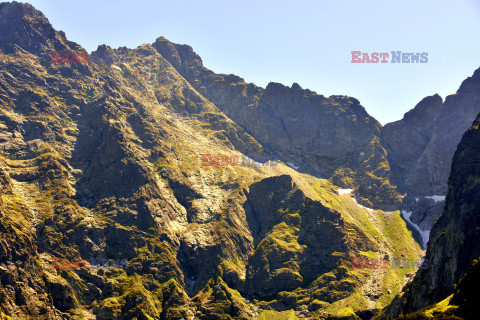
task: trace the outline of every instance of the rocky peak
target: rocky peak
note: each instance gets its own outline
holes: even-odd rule
[[[406,113],[402,119],[385,125],[382,129],[383,143],[389,154],[389,158],[392,165],[392,169],[398,181],[397,183],[403,188],[408,190],[409,186],[405,185],[404,179],[408,176],[408,170],[412,169],[419,158],[423,155],[428,144],[431,140],[434,132],[435,120],[441,110],[442,104],[442,98],[438,95],[433,95],[423,99],[411,110]]]
[[[103,62],[104,63],[113,63],[116,59],[117,61],[117,55],[113,49],[109,46],[104,44],[98,46],[96,51],[92,52],[90,56],[93,61],[99,63]]]
[[[266,87],[265,90],[266,93],[275,94],[273,93],[285,91],[288,89],[288,86],[286,86],[280,83],[274,82],[269,82]]]
[[[178,70],[188,73],[192,73],[197,74],[199,69],[203,68],[203,64],[201,59],[199,55],[194,52],[193,48],[187,45],[174,44],[172,43],[162,36],[156,39],[156,40],[152,45],[156,50]]]
[[[472,77],[467,78],[461,85],[456,94],[448,95],[444,102],[438,94],[424,98],[410,111],[406,113],[403,119],[386,125],[382,128],[383,144],[388,152],[396,182],[403,190],[411,194],[427,196],[436,195],[446,195],[447,183],[450,170],[452,157],[461,138],[463,133],[470,127],[471,123],[480,110],[480,74],[477,70]]]
[[[180,68],[182,63],[178,52],[174,44],[173,44],[165,38],[163,36],[158,38],[155,41],[152,45],[155,49],[177,69],[179,69]]]
[[[303,90],[301,86],[297,83],[293,83],[291,87],[291,89],[297,91],[301,91]]]
[[[39,11],[29,4],[14,2],[8,3],[0,3],[0,48],[7,53],[12,53],[21,49],[31,53],[44,53],[51,50],[63,50],[70,45],[75,45],[75,49],[79,49],[78,45],[70,43],[66,40],[63,32],[56,31],[51,25],[46,17]]]
[[[406,113],[405,114],[403,119],[408,122],[428,121],[431,122],[439,112],[443,102],[443,99],[437,94],[425,97],[411,110]],[[391,124],[387,124],[386,126],[393,125]],[[428,123],[424,123],[424,125],[428,125]]]
[[[457,94],[467,93],[468,92],[470,93],[475,92],[478,94],[480,86],[480,68],[478,68],[471,77],[469,77],[463,81],[458,91],[457,90]]]

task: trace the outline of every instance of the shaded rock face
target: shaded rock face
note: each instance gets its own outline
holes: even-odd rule
[[[473,264],[467,271],[467,273],[463,276],[455,289],[454,295],[451,300],[451,304],[459,307],[455,312],[456,316],[466,319],[473,319],[478,316],[478,307],[480,304],[480,295],[478,291],[478,283],[480,283],[480,265],[477,260]]]
[[[368,145],[374,136],[378,134],[379,126],[377,122],[368,115],[356,99],[347,97],[331,97],[327,98],[305,90],[294,84],[291,88],[270,82],[260,100],[260,108],[268,110],[258,129],[246,130],[251,131],[265,130],[260,135],[267,146],[273,149],[276,153],[298,165],[306,164],[321,175],[327,177],[331,176],[339,166],[348,166],[357,169],[359,155]],[[272,119],[278,119],[277,124],[272,123]],[[292,150],[297,154],[291,157]]]
[[[456,94],[447,96],[444,102],[438,95],[427,97],[417,104],[415,108],[405,114],[404,119],[385,125],[382,129],[382,144],[388,152],[388,158],[392,171],[393,180],[400,190],[408,194],[402,205],[407,209],[413,212],[412,220],[425,230],[431,229],[434,223],[439,217],[445,203],[444,201],[431,201],[425,196],[445,196],[447,191],[447,183],[452,163],[453,156],[463,134],[470,126],[471,122],[480,111],[480,69],[462,83]]]
[[[398,121],[386,124],[382,129],[382,136],[385,147],[388,152],[389,159],[392,165],[392,171],[396,178],[397,184],[404,189],[412,189],[412,169],[417,165],[417,161],[421,158],[431,140],[435,126],[435,119],[441,111],[443,101],[440,96],[436,95],[430,97],[426,97],[411,110],[405,114],[403,119]],[[425,190],[425,195],[430,195],[429,190]]]
[[[437,303],[411,313],[399,316],[397,319],[403,319],[420,320],[432,318],[432,316],[436,319],[478,319],[478,308],[480,301],[480,295],[478,291],[478,283],[480,283],[480,265],[476,258],[465,274],[456,285],[454,289],[454,293],[447,298]]]
[[[449,187],[444,211],[431,230],[431,236],[427,250],[428,268],[419,272],[404,295],[403,313],[409,313],[440,301],[454,292],[454,287],[466,273],[473,260],[480,258],[480,129],[480,114],[471,127],[463,136],[453,158],[451,172],[448,185]]]
[[[402,189],[414,195],[424,196],[437,195],[445,195],[447,190],[447,183],[450,172],[452,158],[463,134],[470,126],[472,122],[480,111],[480,69],[462,83],[456,94],[447,96],[444,102],[438,95],[427,97],[417,104],[414,109],[406,113],[403,119],[386,125],[382,129],[382,142],[387,152],[396,184]]]

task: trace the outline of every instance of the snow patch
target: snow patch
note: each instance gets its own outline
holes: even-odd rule
[[[366,207],[358,203],[356,199],[353,197],[352,196],[353,202],[354,200],[356,204],[361,207],[371,212],[375,210],[374,209]]]
[[[438,195],[435,195],[431,196],[426,196],[425,198],[434,200],[435,203],[439,202],[444,201],[446,200],[446,196]]]
[[[353,189],[338,189],[337,191],[339,195],[341,195],[345,194],[350,195],[350,196],[355,203],[359,206],[369,211],[374,211],[374,209],[369,208],[362,205],[358,203],[356,199],[352,196],[351,195]]]
[[[410,220],[412,213],[411,211],[401,210],[403,218],[411,224],[420,234],[422,238],[423,242],[423,248],[426,248],[429,238],[430,231],[428,230],[423,230],[417,225]]]
[[[338,189],[337,191],[339,195],[346,194],[350,195],[350,196],[355,203],[359,206],[369,211],[373,211],[375,209],[369,208],[368,208],[364,206],[357,202],[357,198],[356,200],[351,194],[353,190],[354,189]]]
[[[352,189],[338,189],[337,191],[339,195],[348,194],[352,194],[350,193],[354,190]]]
[[[288,165],[296,170],[300,167],[294,165],[293,163],[289,162],[287,162]]]

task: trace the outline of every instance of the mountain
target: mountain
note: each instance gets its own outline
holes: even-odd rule
[[[211,101],[259,142],[273,155],[296,167],[303,172],[326,178],[331,178],[337,185],[347,188],[354,188],[358,201],[366,206],[391,210],[403,208],[414,212],[412,220],[428,231],[441,212],[442,205],[438,204],[446,194],[448,177],[450,172],[451,160],[462,135],[480,110],[479,71],[463,82],[456,93],[447,97],[444,103],[439,95],[425,98],[401,120],[382,126],[370,116],[355,98],[344,96],[325,97],[307,89],[303,89],[296,83],[289,87],[276,83],[271,83],[264,89],[252,84],[248,84],[240,77],[233,75],[217,74],[203,66],[201,58],[189,46],[172,43],[160,36],[153,45],[199,93]]]
[[[229,117],[243,128],[265,147],[270,153],[303,172],[326,178],[332,178],[337,185],[347,188],[356,188],[355,193],[359,202],[368,207],[395,210],[401,206],[402,196],[391,182],[390,167],[386,152],[380,142],[381,136],[381,125],[365,111],[357,99],[345,96],[335,96],[325,97],[307,89],[302,89],[296,82],[290,87],[277,83],[269,83],[265,89],[244,82],[243,78],[233,75],[217,74],[204,67],[201,59],[190,46],[173,44],[161,36],[153,45],[178,71],[195,89],[221,109]]]
[[[474,319],[478,317],[478,304],[480,297],[477,290],[473,286],[478,283],[480,274],[478,259],[480,255],[480,168],[480,113],[471,127],[463,136],[453,158],[448,191],[445,208],[443,213],[433,226],[431,236],[426,255],[428,262],[428,268],[418,272],[411,284],[407,286],[403,294],[390,308],[386,314],[397,315],[401,312],[406,313],[414,313],[409,315],[407,319],[422,319],[425,314],[435,312],[439,318],[446,319]]]
[[[446,298],[454,304],[470,297],[469,279],[476,280],[478,265],[471,265],[478,246],[475,231],[466,227],[476,225],[476,149],[478,122],[462,137],[479,111],[479,70],[463,82],[456,94],[443,100],[437,95],[425,98],[401,120],[382,127],[353,96],[323,96],[294,84],[290,87],[272,82],[264,89],[233,75],[217,74],[203,66],[201,59],[190,46],[175,44],[162,37],[133,49],[102,45],[89,55],[83,48],[52,27],[46,17],[31,5],[14,2],[0,4],[0,319],[323,319],[369,319],[387,306],[383,314],[394,315],[418,310]],[[443,209],[449,174],[450,178],[445,212],[433,227],[427,255],[428,269],[420,270],[406,293],[401,291],[414,277],[423,254],[415,227],[428,231]],[[451,159],[461,139],[450,172]],[[458,293],[451,289],[458,283]]]
[[[52,50],[71,56],[86,53],[82,47],[66,39],[64,32],[54,30],[45,16],[29,4],[0,3],[0,200],[0,318],[8,319],[245,319],[344,317],[356,318],[374,313],[389,304],[414,272],[414,268],[372,270],[373,266],[360,268],[352,266],[352,259],[387,261],[400,258],[416,260],[423,254],[398,211],[386,212],[361,206],[372,198],[387,207],[399,199],[394,186],[390,185],[386,151],[381,145],[380,126],[352,97],[323,97],[294,85],[290,88],[273,83],[265,89],[241,83],[238,77],[203,74],[203,81],[210,89],[202,91],[187,73],[197,73],[198,57],[186,46],[160,47],[159,41],[132,49],[101,46],[85,61],[55,61]],[[249,126],[240,119],[241,107],[237,118],[221,101],[222,96],[241,99],[245,91],[245,101],[261,99],[252,108],[274,110],[258,117],[259,121],[278,114],[287,129],[278,131],[277,126],[265,127],[283,139],[289,138],[300,146],[296,152],[288,152],[290,145],[261,130],[261,124]],[[308,112],[298,110],[299,119],[288,119],[288,101],[297,102],[297,108],[320,109],[311,116],[319,122],[324,116],[338,126],[322,133],[323,127],[307,121]],[[356,186],[355,197],[330,181],[293,169],[298,165],[336,177],[345,186]],[[319,142],[301,136],[311,131],[296,131],[295,120],[318,129]],[[309,148],[325,147],[329,151],[310,152]],[[353,160],[341,154],[350,147]],[[266,165],[246,161],[247,156]],[[328,140],[339,139],[346,147]],[[315,163],[317,155],[327,159]],[[390,195],[382,199],[379,191]],[[221,88],[228,85],[230,93]]]
[[[463,134],[470,127],[473,120],[480,111],[480,69],[477,69],[472,76],[463,81],[460,87],[455,94],[447,96],[444,102],[438,95],[425,98],[413,109],[405,114],[404,119],[385,125],[382,129],[382,143],[387,151],[392,170],[393,180],[402,192],[408,194],[404,201],[404,208],[413,212],[412,221],[425,230],[429,230],[442,212],[447,188],[447,183],[454,153]]]
[[[428,148],[435,130],[435,120],[441,111],[443,102],[439,95],[434,95],[423,99],[411,110],[407,112],[401,120],[386,124],[382,129],[383,138],[382,140],[388,152],[390,162],[392,163],[392,171],[396,178],[397,184],[403,189],[423,195],[430,195],[433,191],[424,185],[419,186],[420,183],[429,183],[417,178],[414,172],[423,170],[415,170],[421,164],[420,160]]]

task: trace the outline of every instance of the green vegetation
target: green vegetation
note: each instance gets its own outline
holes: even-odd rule
[[[419,320],[441,319],[450,320],[448,319],[455,320],[462,319],[454,315],[455,311],[459,308],[456,306],[450,305],[450,302],[453,296],[454,295],[450,295],[450,296],[434,305],[427,307],[410,314],[406,315],[400,315],[398,319]]]
[[[265,310],[267,311],[263,311],[257,319],[258,320],[273,320],[271,319],[280,320],[295,320],[300,319],[294,314],[296,313],[292,310],[280,312],[275,311],[271,310]]]

